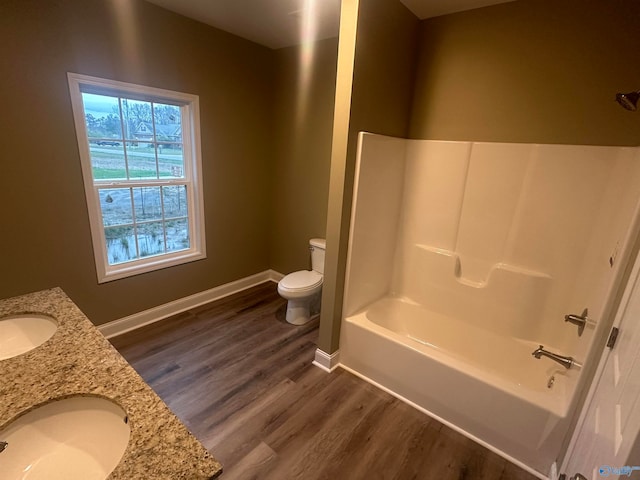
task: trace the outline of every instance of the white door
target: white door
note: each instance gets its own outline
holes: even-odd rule
[[[614,347],[605,349],[593,383],[561,470],[569,478],[594,480],[623,478],[640,479],[640,458],[634,458],[638,453],[638,447],[633,448],[640,429],[640,254],[636,261],[613,325],[620,330]],[[583,477],[575,477],[579,472]]]

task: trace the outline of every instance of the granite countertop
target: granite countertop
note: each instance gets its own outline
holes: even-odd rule
[[[14,417],[44,403],[75,395],[91,395],[110,399],[122,407],[127,414],[131,430],[129,443],[121,461],[108,478],[112,480],[157,479],[208,479],[217,477],[222,471],[222,467],[190,432],[59,287],[0,301],[0,318],[17,314],[46,314],[56,319],[58,327],[53,336],[43,344],[27,353],[1,361],[2,373],[0,377],[0,430],[4,428]]]

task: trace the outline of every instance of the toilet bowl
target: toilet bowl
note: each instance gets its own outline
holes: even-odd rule
[[[287,301],[286,322],[296,325],[303,325],[319,314],[322,283],[323,282],[325,239],[311,239],[309,243],[311,252],[312,270],[303,270],[294,272],[287,275],[278,283],[278,293]]]

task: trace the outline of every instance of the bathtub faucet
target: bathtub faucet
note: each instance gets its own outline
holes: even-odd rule
[[[544,349],[543,345],[540,345],[532,354],[536,359],[540,359],[543,356],[547,357],[555,361],[563,366],[567,369],[571,368],[574,363],[574,359],[572,357],[568,357],[556,354],[548,351]]]

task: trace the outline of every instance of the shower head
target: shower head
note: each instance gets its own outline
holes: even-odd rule
[[[624,93],[616,93],[616,101],[623,107],[628,110],[632,111],[636,111],[637,107],[637,103],[639,99],[640,95],[640,91],[634,91],[636,92]]]

